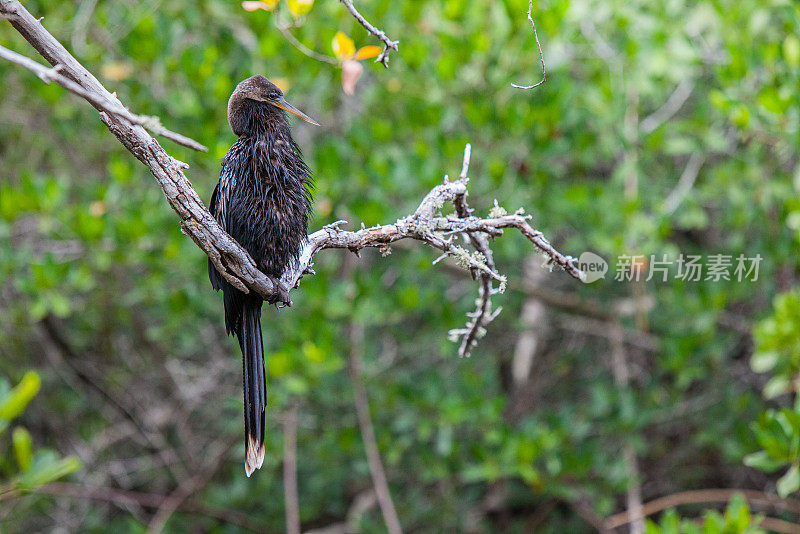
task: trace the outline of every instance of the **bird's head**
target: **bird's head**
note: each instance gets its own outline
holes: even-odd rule
[[[228,118],[230,126],[236,135],[242,135],[246,130],[249,119],[246,115],[248,111],[246,104],[248,100],[267,104],[277,113],[282,110],[292,114],[312,124],[319,126],[318,123],[286,101],[282,92],[278,87],[262,75],[255,75],[240,82],[229,99],[228,108]]]

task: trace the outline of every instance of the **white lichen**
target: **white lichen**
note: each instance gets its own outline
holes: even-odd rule
[[[490,218],[498,218],[507,215],[506,209],[499,205],[496,199],[494,201],[494,207],[490,210],[489,215]]]

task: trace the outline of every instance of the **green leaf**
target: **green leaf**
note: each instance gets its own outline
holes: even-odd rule
[[[779,495],[783,498],[796,491],[800,488],[800,469],[796,464],[791,466],[787,472],[777,481],[776,488]]]
[[[763,394],[765,398],[770,399],[777,397],[786,393],[788,393],[790,384],[788,379],[783,376],[775,376],[769,380],[763,389]]]
[[[773,472],[785,466],[786,462],[779,461],[771,458],[766,451],[758,451],[744,457],[743,462],[745,465],[767,472]]]
[[[0,400],[0,420],[10,421],[17,417],[26,407],[39,390],[41,384],[41,380],[37,372],[29,371],[23,377],[18,385],[13,388],[6,397]]]
[[[788,408],[781,409],[781,415],[788,423],[790,428],[788,434],[792,436],[800,436],[800,414]]]
[[[791,67],[796,68],[800,65],[800,39],[794,34],[787,36],[782,45],[784,57],[785,57],[786,61]]]
[[[779,361],[780,357],[779,353],[776,351],[760,351],[753,354],[750,361],[750,365],[752,370],[757,373],[765,373],[773,369]]]
[[[30,468],[32,460],[32,439],[29,432],[22,427],[16,427],[12,434],[12,440],[15,457],[19,467],[22,472],[27,472]]]
[[[744,532],[751,522],[751,514],[746,500],[743,495],[736,493],[731,499],[725,511],[726,526],[736,532]]]
[[[52,452],[48,451],[44,453],[37,454],[30,469],[20,477],[19,482],[20,489],[35,489],[65,476],[81,468],[81,462],[76,456],[70,456],[59,460]]]

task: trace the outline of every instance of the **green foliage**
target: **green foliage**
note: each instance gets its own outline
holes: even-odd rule
[[[61,458],[54,452],[46,449],[34,450],[30,433],[23,426],[17,426],[12,430],[10,449],[17,464],[13,466],[11,462],[12,454],[4,454],[0,458],[0,500],[5,495],[23,491],[31,491],[63,477],[80,469],[81,464],[78,458],[73,456]],[[25,374],[17,385],[12,388],[5,379],[0,378],[0,441],[4,438],[4,431],[8,428],[12,421],[21,415],[38,391],[41,383],[39,375],[35,372],[30,371]]]
[[[771,473],[790,464],[789,470],[777,481],[777,489],[780,496],[785,496],[800,489],[800,472],[797,468],[800,464],[800,413],[789,408],[785,408],[777,412],[773,410],[762,413],[754,427],[759,445],[763,450],[751,454],[745,457],[744,462],[748,465]]]
[[[776,296],[774,301],[773,314],[759,322],[754,331],[756,350],[751,358],[751,366],[754,371],[771,375],[763,389],[765,398],[774,398],[791,392],[797,400],[797,387],[800,368],[800,294],[794,291]],[[753,427],[761,450],[746,456],[744,460],[746,464],[766,472],[774,472],[789,466],[776,482],[776,489],[779,495],[786,496],[800,490],[800,406],[795,399],[794,406],[763,412]]]
[[[700,520],[682,519],[673,509],[664,513],[658,524],[652,521],[647,521],[645,534],[766,534],[766,530],[759,528],[760,518],[752,516],[747,502],[742,495],[737,494],[729,502],[723,514],[713,511],[706,511]]]
[[[764,388],[764,393],[769,399],[789,392],[797,393],[797,385],[794,380],[800,372],[800,302],[800,292],[788,292],[775,297],[773,314],[760,322],[753,331],[757,349],[751,358],[751,367],[755,372],[772,374],[772,376]]]
[[[41,381],[39,375],[33,371],[29,371],[22,378],[18,385],[11,390],[3,391],[9,385],[0,386],[0,391],[4,394],[0,400],[0,431],[5,430],[10,422],[21,414],[39,390]]]

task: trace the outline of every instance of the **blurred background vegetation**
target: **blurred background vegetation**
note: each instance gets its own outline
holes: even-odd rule
[[[392,256],[324,251],[294,297],[294,308],[263,313],[268,375],[267,456],[264,468],[248,480],[242,471],[241,366],[235,342],[224,334],[221,299],[208,285],[205,256],[185,235],[151,175],[115,140],[84,101],[12,64],[0,63],[0,377],[0,498],[0,531],[142,531],[154,522],[165,495],[183,495],[175,512],[158,518],[170,532],[284,530],[283,456],[286,413],[296,405],[300,519],[305,531],[338,525],[346,531],[383,532],[356,417],[351,376],[365,384],[376,435],[400,522],[410,532],[590,532],[612,526],[630,504],[702,488],[759,491],[769,500],[735,497],[729,504],[696,499],[652,519],[647,532],[744,532],[796,528],[800,474],[800,270],[799,146],[800,6],[789,0],[644,1],[556,0],[536,3],[533,13],[548,69],[546,83],[528,92],[510,87],[540,80],[540,66],[524,0],[358,1],[360,12],[401,44],[386,70],[368,60],[352,97],[342,92],[341,69],[303,54],[274,26],[279,20],[307,47],[332,57],[334,36],[341,31],[359,47],[379,44],[335,0],[318,0],[298,19],[288,1],[268,10],[245,11],[237,0],[26,2],[26,8],[135,113],[159,115],[165,125],[210,147],[206,155],[161,140],[171,155],[192,165],[186,175],[207,201],[233,136],[226,122],[226,102],[237,81],[260,72],[281,83],[289,100],[324,125],[295,124],[294,132],[316,177],[314,228],[338,219],[373,225],[407,215],[444,174],[457,175],[465,142],[473,143],[469,202],[485,216],[496,200],[509,211],[524,207],[540,230],[564,253],[596,252],[612,263],[607,279],[586,285],[540,267],[542,259],[522,236],[510,232],[494,241],[496,263],[509,277],[509,289],[494,301],[505,308],[468,360],[459,359],[446,331],[462,326],[478,289],[462,270],[431,262],[438,254],[411,243],[395,246]],[[676,280],[627,283],[613,281],[614,260],[624,254],[762,256],[757,281]],[[0,20],[0,44],[42,61],[12,28]]]

